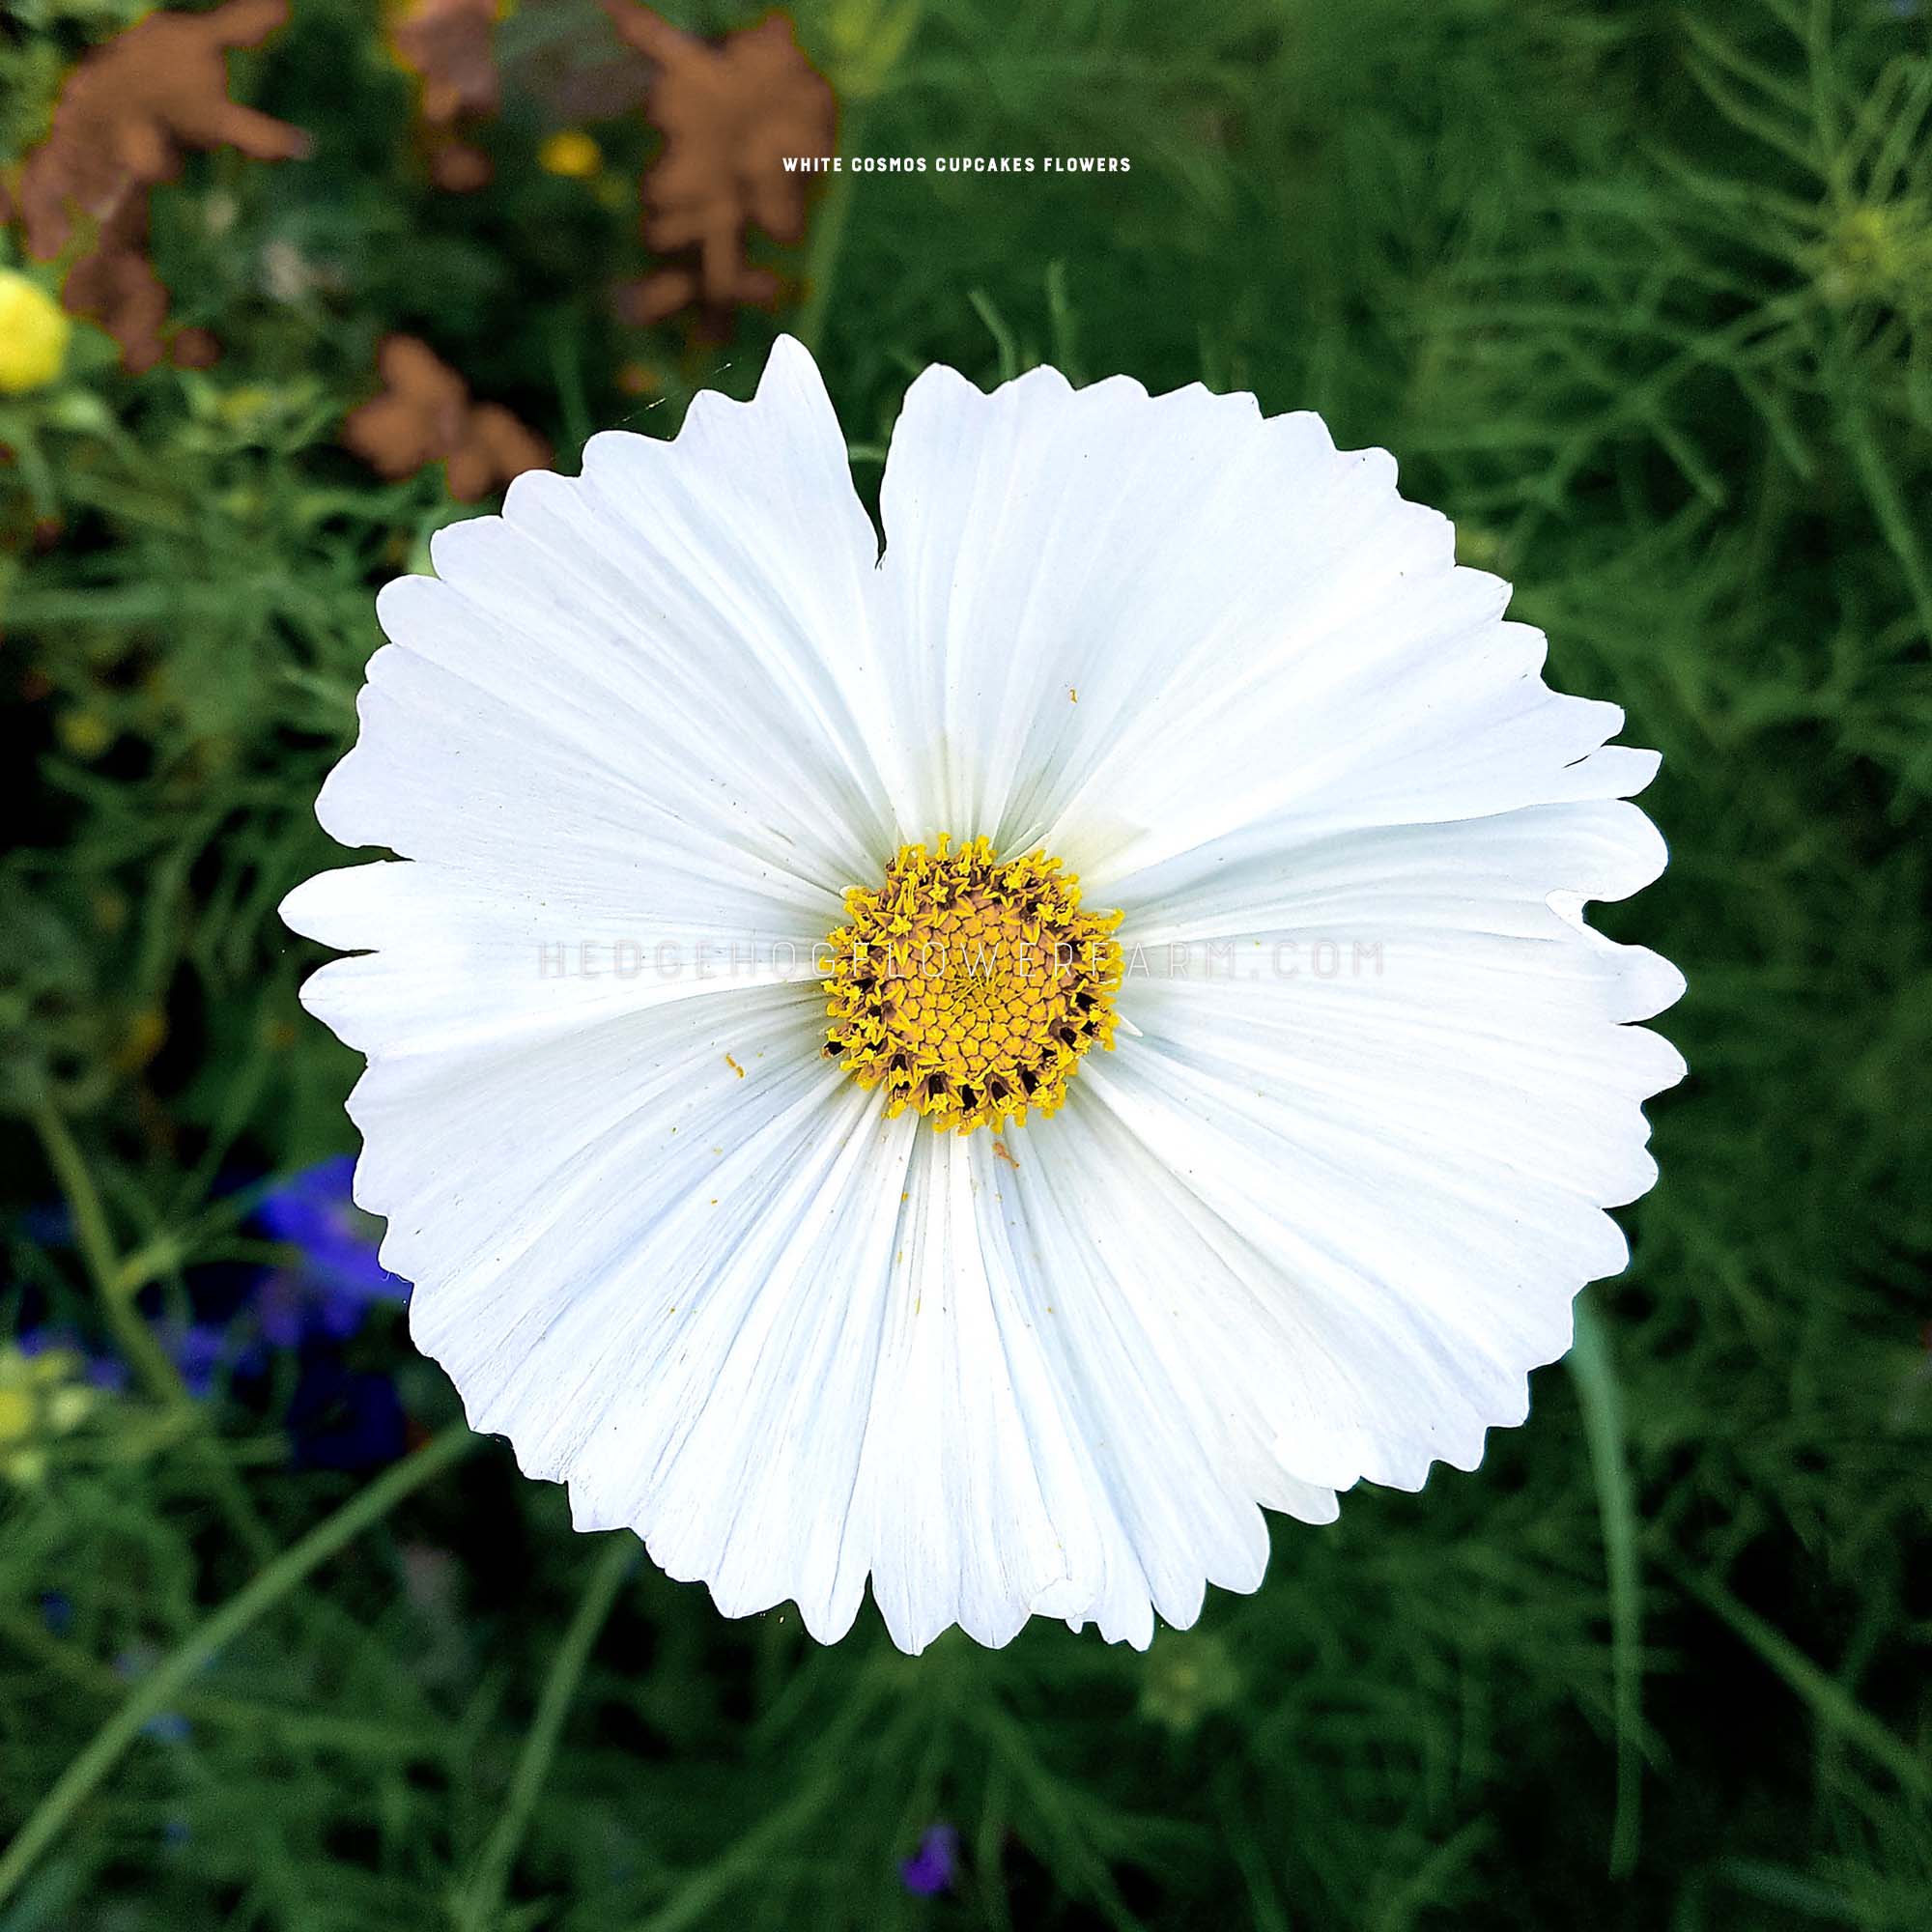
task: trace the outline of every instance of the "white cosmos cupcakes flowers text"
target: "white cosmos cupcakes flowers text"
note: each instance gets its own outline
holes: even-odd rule
[[[1524,1419],[1527,1371],[1567,1349],[1574,1293],[1627,1260],[1606,1208],[1653,1183],[1640,1102],[1682,1074],[1674,1049],[1636,1026],[1683,989],[1671,965],[1589,931],[1580,905],[1635,892],[1662,868],[1662,841],[1629,799],[1657,758],[1608,744],[1622,714],[1546,688],[1541,634],[1504,619],[1505,584],[1454,564],[1449,524],[1398,496],[1388,455],[1339,452],[1312,413],[1264,420],[1253,399],[1032,373],[989,395],[933,367],[908,392],[882,483],[883,555],[812,359],[781,339],[751,404],[700,396],[676,440],[597,436],[579,478],[527,474],[504,507],[434,540],[436,573],[387,587],[356,743],[325,785],[319,816],[336,839],[401,854],[313,878],[283,908],[295,929],[354,952],[309,979],[304,1002],[370,1061],[350,1106],[364,1138],[355,1197],[389,1222],[382,1261],[413,1283],[412,1330],[530,1475],[566,1481],[581,1528],[633,1527],[673,1577],[704,1579],[729,1615],[795,1601],[815,1636],[839,1636],[870,1585],[895,1640],[916,1651],[952,1623],[996,1645],[1039,1612],[1136,1643],[1197,1616],[1207,1583],[1252,1591],[1268,1552],[1264,1507],[1321,1523],[1356,1480],[1416,1488],[1435,1460],[1473,1468],[1489,1428]],[[1076,934],[1087,963],[1017,991],[999,970],[909,1006],[867,968],[860,940],[897,918],[914,934]],[[763,965],[724,974],[543,974],[543,956],[609,932],[727,949],[759,934]],[[1258,959],[1331,936],[1380,952],[1380,976],[1344,988],[1305,972],[1120,975],[1120,958],[1228,946]],[[768,963],[843,935],[831,983]]]

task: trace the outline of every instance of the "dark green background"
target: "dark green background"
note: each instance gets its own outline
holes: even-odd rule
[[[696,386],[747,393],[781,323],[818,349],[868,496],[906,382],[935,358],[988,383],[1030,364],[1254,389],[1266,409],[1321,408],[1343,444],[1381,443],[1549,639],[1553,684],[1620,701],[1664,772],[1644,801],[1673,846],[1666,879],[1600,922],[1676,959],[1691,990],[1662,1023],[1692,1073],[1653,1108],[1662,1184],[1630,1213],[1632,1269],[1585,1294],[1577,1353],[1536,1377],[1531,1422],[1414,1497],[1364,1491],[1329,1530],[1281,1523],[1267,1584],[1137,1655],[1037,1624],[999,1654],[951,1635],[917,1662],[896,1655],[872,1615],[828,1651],[781,1614],[742,1623],[569,1526],[560,1492],[524,1482],[497,1442],[418,1481],[295,1469],[274,1398],[182,1406],[145,1384],[0,1495],[0,1822],[31,1834],[0,1902],[0,1927],[664,1932],[669,1927],[1920,1928],[1932,1925],[1932,1559],[1929,1555],[1927,787],[1932,787],[1932,65],[1922,11],[1884,0],[1729,0],[1690,7],[1501,0],[841,0],[800,10],[800,38],[841,90],[846,153],[1124,155],[1122,177],[848,177],[819,201],[782,316],[744,315],[726,339],[615,324],[607,290],[644,266],[629,192],[650,138],[636,116],[592,125],[611,162],[607,191],[536,171],[563,68],[617,57],[593,6],[524,4],[501,28],[507,97],[483,194],[434,193],[412,140],[410,86],[353,0],[297,0],[295,28],[233,67],[239,95],[313,130],[313,159],[274,168],[203,156],[155,200],[156,251],[177,308],[227,345],[212,372],[124,378],[95,336],[57,387],[0,402],[0,662],[10,856],[0,881],[7,1312],[47,1306],[101,1348],[193,1295],[198,1269],[266,1259],[223,1177],[281,1172],[354,1145],[341,1106],[355,1064],[294,1001],[314,958],[272,917],[284,890],[335,856],[310,812],[376,637],[370,594],[454,514],[436,476],[384,486],[333,442],[386,329],[411,328],[573,454],[593,427],[670,431]],[[124,0],[11,0],[0,35],[0,154],[34,141],[65,63],[136,11]],[[165,1660],[227,1615],[174,1698],[187,1740],[130,1739],[120,1656]],[[355,1366],[394,1375],[424,1432],[457,1419],[453,1393],[387,1318],[355,1343]],[[896,1865],[935,1818],[963,1833],[954,1895],[908,1898]],[[361,1532],[293,1588],[306,1535],[359,1494]],[[65,1186],[91,1248],[36,1240]],[[723,2],[674,16],[720,31],[756,16]],[[39,1611],[49,1588],[75,1605],[64,1636]]]

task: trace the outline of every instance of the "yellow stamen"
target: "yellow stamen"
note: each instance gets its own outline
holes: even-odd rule
[[[825,1055],[840,1062],[864,1089],[887,1088],[889,1117],[910,1107],[929,1117],[934,1129],[965,1132],[1057,1111],[1081,1057],[1094,1045],[1111,1049],[1123,955],[1112,935],[1122,916],[1081,912],[1077,880],[1043,851],[1003,862],[983,838],[952,850],[949,835],[935,848],[905,844],[893,858],[879,889],[853,888],[844,895],[848,923],[832,932]]]

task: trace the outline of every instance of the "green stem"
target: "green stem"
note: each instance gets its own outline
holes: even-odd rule
[[[1634,1868],[1639,1843],[1641,1784],[1642,1602],[1636,1510],[1627,1454],[1621,1392],[1611,1352],[1593,1305],[1579,1300],[1575,1309],[1575,1343],[1567,1363],[1577,1391],[1594,1477],[1605,1546],[1611,1626],[1611,1656],[1616,1734],[1616,1791],[1609,1863],[1610,1876],[1623,1879]]]
[[[319,1713],[205,1692],[185,1688],[175,1706],[192,1724],[221,1726],[256,1735],[267,1732],[304,1747],[321,1747],[399,1762],[431,1762],[447,1753],[446,1742],[413,1731]],[[127,1679],[75,1645],[54,1637],[36,1620],[0,1605],[0,1639],[89,1694],[119,1704],[128,1691]]]
[[[33,1119],[51,1168],[72,1216],[78,1248],[102,1306],[103,1312],[126,1354],[157,1398],[171,1405],[186,1405],[190,1402],[177,1371],[135,1308],[106,1219],[104,1208],[85,1161],[63,1118],[43,1099],[33,1107]]]
[[[150,1277],[144,1258],[158,1251],[154,1244],[131,1264],[119,1257],[101,1200],[87,1164],[64,1119],[44,1097],[32,1107],[32,1118],[48,1162],[72,1215],[77,1245],[106,1320],[123,1352],[156,1398],[171,1410],[194,1421],[225,1515],[257,1564],[266,1564],[275,1555],[276,1546],[217,1442],[206,1438],[203,1414],[188,1393],[174,1363],[159,1345],[134,1301]]]
[[[1857,1746],[1890,1772],[1903,1789],[1922,1801],[1932,1801],[1932,1764],[1858,1703],[1846,1687],[1810,1659],[1783,1634],[1719,1584],[1674,1563],[1670,1567],[1680,1582],[1714,1611],[1806,1703],[1819,1723]]]
[[[453,1915],[465,1932],[491,1932],[500,1916],[503,1896],[582,1672],[621,1589],[635,1569],[640,1547],[635,1535],[620,1533],[608,1545],[594,1570],[552,1664],[531,1727],[514,1772],[504,1806]]]
[[[95,1791],[149,1721],[171,1706],[181,1690],[206,1663],[362,1531],[376,1523],[406,1496],[428,1483],[472,1450],[480,1440],[459,1423],[388,1470],[288,1549],[205,1621],[196,1632],[136,1684],[125,1700],[45,1794],[0,1861],[0,1906],[12,1896],[40,1856],[58,1839],[76,1811]]]
[[[839,257],[849,218],[857,179],[849,166],[832,175],[828,189],[817,210],[804,274],[805,299],[797,321],[797,336],[815,358],[820,354]],[[842,153],[847,159],[861,151],[862,110],[848,107]]]

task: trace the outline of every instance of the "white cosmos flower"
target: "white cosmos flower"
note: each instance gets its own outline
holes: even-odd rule
[[[317,876],[283,907],[296,930],[355,952],[309,979],[304,1002],[370,1062],[350,1104],[364,1139],[355,1198],[389,1222],[382,1261],[413,1283],[412,1331],[530,1475],[566,1482],[580,1528],[633,1527],[671,1577],[705,1579],[727,1615],[795,1600],[811,1634],[837,1638],[870,1586],[896,1643],[915,1652],[952,1623],[995,1645],[1040,1612],[1137,1644],[1198,1614],[1207,1583],[1254,1590],[1268,1551],[1264,1507],[1320,1524],[1358,1479],[1414,1490],[1435,1461],[1474,1468],[1490,1428],[1524,1420],[1527,1371],[1568,1348],[1573,1295],[1628,1260],[1607,1208],[1653,1184],[1641,1101],[1682,1075],[1678,1053],[1636,1026],[1683,990],[1670,964],[1586,928],[1581,904],[1635,892],[1663,867],[1662,841],[1634,805],[1656,755],[1607,745],[1621,711],[1548,689],[1541,634],[1505,618],[1506,584],[1455,563],[1449,523],[1401,497],[1385,452],[1338,452],[1313,413],[1264,419],[1253,398],[1029,374],[987,396],[943,367],[911,385],[883,477],[883,555],[811,357],[781,339],[751,404],[701,395],[676,440],[599,435],[578,479],[534,472],[512,484],[504,511],[440,532],[435,571],[386,587],[356,741],[317,808],[337,840],[403,855]],[[1122,983],[1093,920],[1084,991],[1054,968],[1021,995],[1006,964],[924,993],[925,1042],[844,952],[811,954],[892,866],[915,931],[1075,929],[1063,879],[1038,853],[1077,874],[1084,912],[1121,911]],[[987,1056],[1009,1055],[1005,1123],[941,1133],[899,1098],[916,1077],[941,1126],[993,1103]]]

